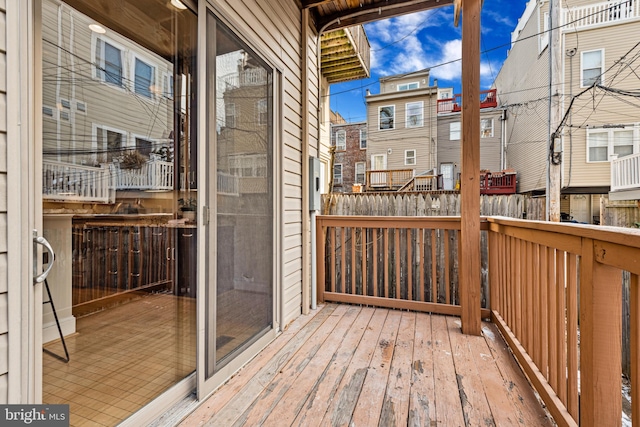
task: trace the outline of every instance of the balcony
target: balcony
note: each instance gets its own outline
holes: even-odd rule
[[[611,159],[611,186],[609,196],[610,200],[640,200],[640,154],[635,154],[617,158]]]
[[[640,365],[637,351],[640,346],[640,265],[640,231],[490,217],[481,220],[481,268],[480,311],[482,336],[462,335],[459,317],[471,299],[459,289],[461,218],[454,217],[317,216],[316,254],[319,309],[297,319],[272,343],[180,424],[184,425],[448,425],[551,426],[620,426],[622,417],[621,372],[622,270],[628,271],[631,287],[630,309],[632,369],[632,385],[640,382]],[[639,392],[632,387],[632,422],[640,423]],[[553,421],[544,412],[532,389],[536,390]]]
[[[453,98],[439,99],[437,102],[437,113],[440,114],[445,113],[460,112],[462,108],[462,99],[461,94],[455,94]],[[480,108],[493,108],[497,107],[497,102],[496,89],[489,89],[491,90],[480,91]]]
[[[174,167],[173,163],[164,161],[154,158],[141,165],[141,168],[125,169],[121,168],[117,162],[110,165],[110,169],[114,182],[115,190],[141,190],[168,191],[173,189]]]
[[[366,172],[366,191],[378,191],[397,190],[404,186],[414,178],[414,169],[401,169],[399,170],[374,170]]]
[[[42,172],[43,200],[68,201],[79,201],[103,203],[113,202],[113,196],[112,191],[115,185],[108,166],[94,167],[47,160],[43,160]]]
[[[612,1],[596,3],[582,6],[569,8],[562,11],[565,26],[564,31],[573,31],[594,28],[603,26],[620,24],[636,20],[640,18],[640,2],[632,0],[621,0],[617,1]]]
[[[514,194],[516,193],[517,177],[516,172],[492,172],[486,171],[480,173],[480,192],[484,195],[503,195]]]
[[[337,83],[352,80],[368,78],[370,75],[370,44],[362,25],[359,25],[324,33],[321,38],[321,66],[322,74],[328,81],[328,83]]]

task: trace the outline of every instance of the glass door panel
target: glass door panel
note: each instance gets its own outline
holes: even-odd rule
[[[210,252],[215,255],[215,281],[207,285],[208,298],[207,331],[207,376],[211,376],[273,327],[274,224],[273,153],[273,70],[269,67],[228,28],[209,13],[207,21],[209,59],[208,57],[209,92],[208,108],[215,112],[215,130],[209,128],[209,148],[213,154],[211,161],[215,163],[209,173],[215,168],[215,179],[211,176],[209,182],[215,183],[210,191],[214,206],[215,250]]]

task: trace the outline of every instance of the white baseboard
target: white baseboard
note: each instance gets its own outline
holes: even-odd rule
[[[47,343],[60,338],[56,323],[54,322],[43,324],[43,331],[42,333],[43,343]],[[72,334],[76,332],[76,319],[73,315],[68,317],[60,319],[60,325],[64,336]]]

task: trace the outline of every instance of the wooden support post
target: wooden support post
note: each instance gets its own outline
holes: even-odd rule
[[[631,274],[630,281],[630,339],[631,361],[632,407],[632,425],[640,425],[640,356],[639,352],[640,340],[640,289],[639,276],[636,274]]]
[[[480,152],[479,148],[480,132],[480,101],[479,97],[480,71],[480,22],[481,0],[463,0],[462,5],[462,165],[461,192],[461,229],[462,251],[460,259],[460,303],[462,310],[461,320],[463,334],[481,335],[480,295]]]
[[[580,419],[580,426],[621,426],[621,421],[621,306],[622,302],[621,279],[621,270],[598,263],[592,239],[583,239],[582,256],[580,268],[580,370],[581,374]]]

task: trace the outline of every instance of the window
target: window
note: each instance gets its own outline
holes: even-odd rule
[[[340,130],[336,132],[336,150],[346,150],[346,133],[344,130]]]
[[[100,127],[96,127],[96,142],[97,146],[95,152],[100,156],[96,159],[101,163],[106,162],[111,162],[122,155],[126,146],[126,133],[121,131]]]
[[[405,155],[404,164],[407,165],[415,165],[416,163],[416,150],[405,150]]]
[[[256,102],[256,122],[260,125],[266,125],[268,121],[268,117],[267,100],[265,99],[261,99]]]
[[[172,75],[168,73],[164,73],[163,78],[163,91],[162,96],[168,99],[173,99],[173,88],[174,80]]]
[[[70,115],[68,111],[60,111],[60,120],[67,121],[71,120],[70,119]]]
[[[46,117],[51,118],[55,118],[55,112],[54,108],[47,106],[43,106],[42,108],[43,116]]]
[[[587,158],[587,162],[602,162],[610,160],[610,157],[615,154],[619,157],[623,157],[638,152],[638,141],[640,137],[640,127],[637,123],[632,129],[626,128],[611,128],[587,129],[587,145],[588,149]]]
[[[76,104],[76,108],[77,112],[84,113],[86,113],[86,103],[79,101],[77,101]]]
[[[604,50],[600,49],[600,50],[589,51],[581,53],[581,87],[588,87],[594,84],[602,84],[603,79],[602,75],[604,71],[603,64]]]
[[[395,110],[395,106],[387,106],[379,107],[379,130],[390,129],[394,129]]]
[[[449,139],[452,140],[460,140],[460,135],[461,130],[460,126],[460,122],[453,122],[455,123],[450,123],[450,135]]]
[[[225,106],[225,126],[228,128],[235,128],[236,126],[236,107],[234,103],[226,103]]]
[[[480,137],[483,138],[489,138],[493,137],[493,119],[481,119],[481,126]]]
[[[150,140],[144,138],[138,137],[134,137],[135,141],[136,149],[139,153],[147,157],[149,157],[153,147],[153,142]]]
[[[441,91],[439,94],[439,99],[448,99],[452,98],[451,92],[447,90],[448,91]]]
[[[371,156],[371,169],[374,170],[385,170],[386,168],[386,155],[384,154],[376,154]]]
[[[60,104],[63,108],[70,109],[71,107],[70,101],[66,99],[60,99]]]
[[[150,98],[152,97],[152,86],[154,86],[155,80],[155,67],[135,56],[134,65],[134,92],[145,97]]]
[[[229,157],[229,161],[230,173],[235,176],[248,177],[267,177],[267,156],[264,154],[256,154],[254,155],[244,154],[242,155],[233,155]]]
[[[542,24],[542,28],[540,32],[539,41],[539,52],[541,52],[549,45],[549,40],[550,16],[548,12],[544,12],[543,17]]]
[[[104,40],[103,38],[96,38],[94,63],[96,68],[95,77],[107,83],[122,87],[123,85],[123,50],[117,47],[113,44]]]
[[[360,132],[360,149],[366,149],[367,145],[367,130],[365,129],[361,129]]]
[[[333,179],[334,186],[335,185],[341,185],[342,183],[342,164],[334,164]]]
[[[356,162],[355,167],[355,183],[363,184],[365,183],[366,167],[366,162]]]
[[[406,103],[406,128],[417,127],[423,127],[423,102],[421,101],[419,102]]]
[[[398,84],[397,89],[399,91],[403,91],[417,89],[419,88],[419,83],[417,82],[411,82],[413,83]]]

